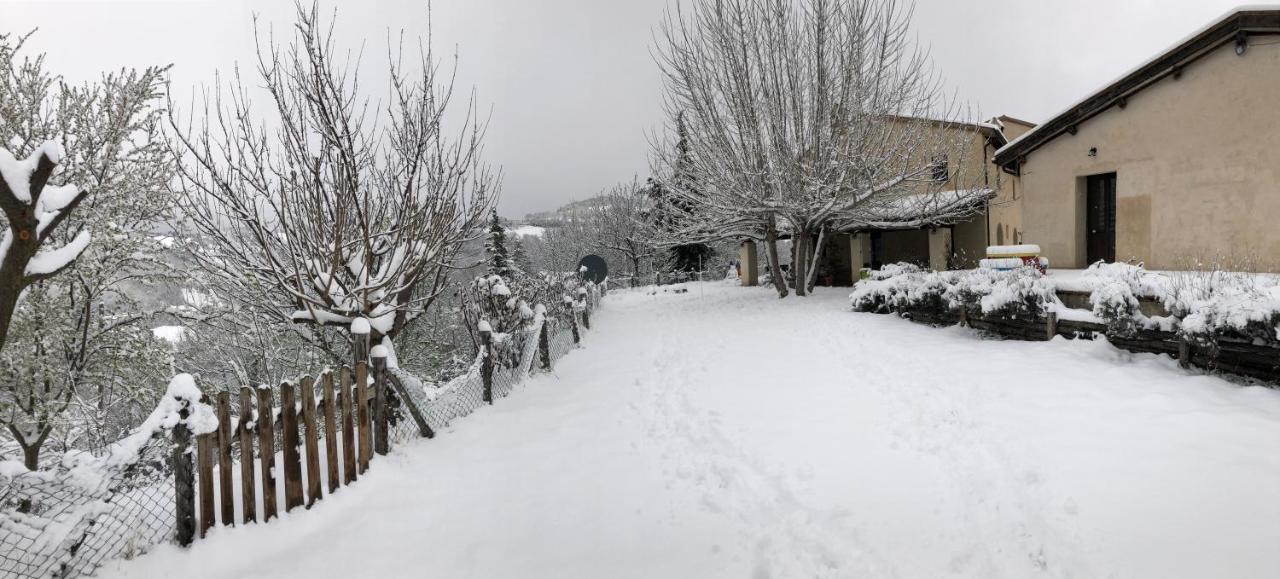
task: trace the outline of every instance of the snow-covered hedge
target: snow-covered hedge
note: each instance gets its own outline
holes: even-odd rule
[[[892,264],[872,273],[869,279],[858,282],[850,296],[852,308],[859,311],[885,312],[912,309],[938,312],[963,310],[974,313],[1012,317],[1038,317],[1055,298],[1051,289],[1036,270],[1029,268],[1001,271],[985,269],[939,272],[927,271],[910,264]]]
[[[1142,329],[1174,332],[1198,345],[1211,346],[1224,337],[1280,346],[1280,275],[1219,271],[1149,272],[1140,264],[1097,264],[1075,276],[1042,276],[1032,268],[998,271],[986,269],[934,272],[905,264],[888,265],[857,284],[850,297],[854,310],[883,312],[908,310],[959,312],[1014,318],[1037,317],[1050,310],[1063,318],[1105,325],[1110,335],[1129,336]],[[1090,312],[1066,308],[1056,295],[1059,290],[1086,293],[1092,308]],[[1148,315],[1141,310],[1141,299],[1156,300],[1170,314],[1166,316]]]

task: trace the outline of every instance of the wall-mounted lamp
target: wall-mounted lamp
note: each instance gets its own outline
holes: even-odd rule
[[[1095,147],[1091,147],[1088,152],[1088,156],[1091,157],[1096,157],[1097,155],[1097,148]]]

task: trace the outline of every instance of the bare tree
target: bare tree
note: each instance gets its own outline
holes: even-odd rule
[[[655,255],[654,207],[652,201],[644,192],[640,184],[634,180],[629,183],[618,184],[597,198],[600,202],[587,208],[582,216],[590,233],[592,245],[613,252],[626,261],[633,276],[638,276],[645,272],[645,267]]]
[[[297,322],[296,331],[307,341],[337,357],[344,355],[331,335],[316,326],[334,326],[341,337],[354,318],[369,318],[376,339],[395,336],[445,290],[447,277],[465,244],[476,239],[495,198],[500,177],[481,160],[485,125],[476,115],[474,94],[462,112],[452,111],[453,78],[441,75],[427,39],[412,74],[396,52],[389,53],[390,86],[386,105],[373,103],[359,91],[359,63],[348,66],[333,44],[332,26],[323,25],[316,6],[298,8],[294,33],[287,45],[259,41],[257,71],[266,90],[278,128],[268,131],[251,106],[250,91],[237,75],[225,94],[221,88],[204,101],[203,120],[193,128],[170,116],[177,135],[173,148],[186,159],[181,168],[182,206],[193,227],[209,242],[193,254],[199,266],[213,273],[219,295],[280,322]],[[461,126],[454,135],[445,129],[446,117]]]
[[[659,61],[666,78],[666,102],[673,118],[682,112],[700,190],[690,201],[699,217],[675,237],[681,242],[742,238],[764,240],[771,269],[778,273],[776,241],[780,233],[792,235],[797,295],[804,295],[814,281],[815,265],[831,232],[869,221],[869,209],[880,219],[888,206],[879,199],[937,191],[933,173],[939,159],[958,159],[964,141],[932,128],[929,117],[954,117],[925,51],[915,46],[909,31],[911,9],[891,0],[700,0],[687,12],[680,8],[669,14],[659,34]],[[654,148],[660,165],[675,166],[666,143]],[[779,274],[772,277],[780,296],[788,294]]]

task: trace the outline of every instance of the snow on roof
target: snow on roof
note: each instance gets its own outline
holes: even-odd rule
[[[996,192],[987,188],[975,188],[933,192],[915,193],[896,196],[885,196],[866,208],[865,214],[867,225],[873,228],[888,228],[896,224],[916,227],[928,224],[942,225],[957,221],[957,215],[968,215],[967,210],[990,199]]]
[[[1243,5],[1232,9],[1203,25],[1157,53],[1096,89],[1087,93],[1085,97],[1081,98],[1055,114],[1049,116],[1046,122],[1036,125],[1018,137],[1008,142],[994,153],[996,157],[1012,149],[1032,136],[1041,133],[1043,129],[1082,105],[1105,92],[1115,85],[1155,63],[1173,51],[1211,30],[1223,24],[1241,13],[1250,12],[1280,11],[1280,4],[1261,4],[1257,5]]]

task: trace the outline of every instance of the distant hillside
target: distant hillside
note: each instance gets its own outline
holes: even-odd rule
[[[589,207],[600,204],[600,196],[597,196],[577,201],[573,201],[564,205],[553,211],[549,211],[530,213],[525,215],[524,222],[530,225],[541,227],[556,227],[564,223],[567,216],[575,210]]]

